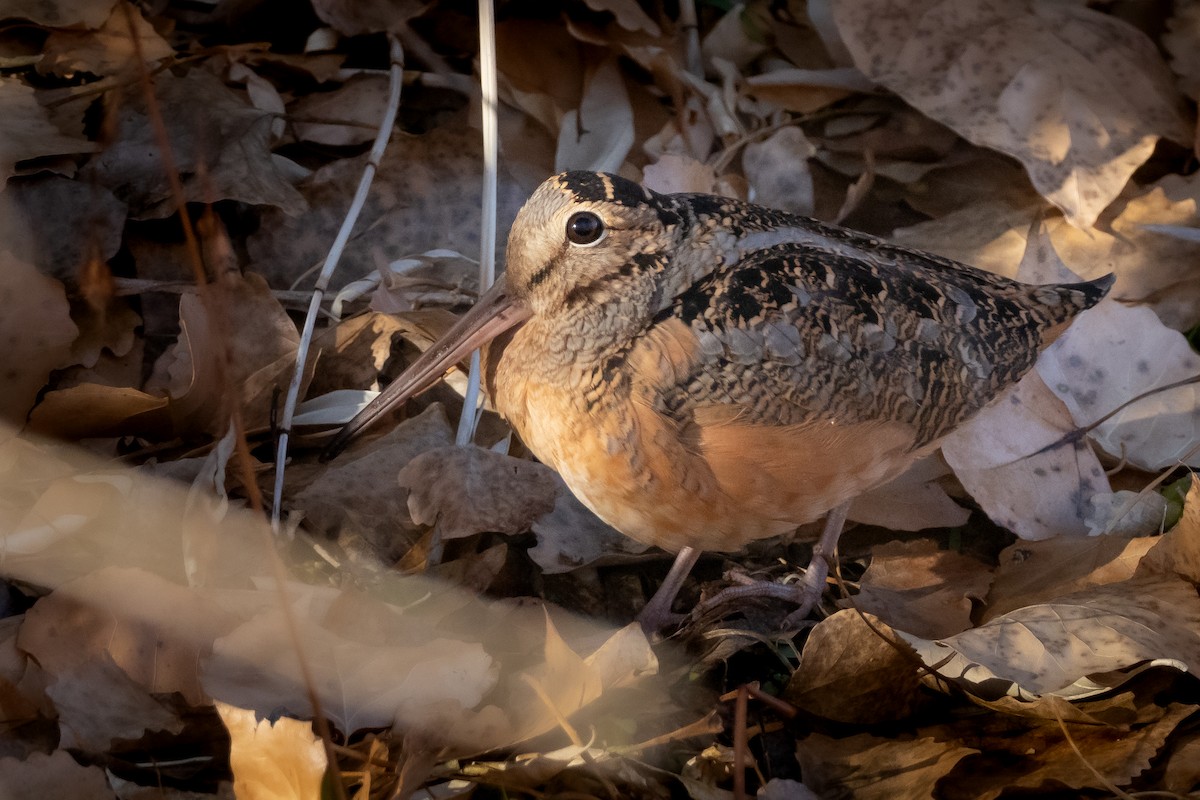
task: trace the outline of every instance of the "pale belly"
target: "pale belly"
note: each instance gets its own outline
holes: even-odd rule
[[[866,452],[860,447],[843,460],[836,454],[847,436],[814,436],[812,432],[775,426],[737,427],[725,425],[704,431],[695,452],[684,447],[676,430],[649,408],[633,403],[585,412],[574,395],[528,381],[519,404],[510,396],[501,406],[526,445],[542,461],[558,471],[575,496],[605,522],[634,539],[672,551],[688,546],[704,550],[732,551],[751,541],[788,532],[895,474],[909,463],[908,436],[891,437],[874,432],[869,440],[880,444]]]

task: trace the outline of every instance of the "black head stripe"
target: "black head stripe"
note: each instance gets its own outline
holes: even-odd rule
[[[560,186],[571,193],[577,202],[603,202],[632,207],[654,202],[655,195],[637,183],[612,174],[583,171],[573,171],[560,174],[557,179]]]

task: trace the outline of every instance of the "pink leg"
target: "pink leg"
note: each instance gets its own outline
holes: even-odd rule
[[[793,626],[808,615],[820,599],[828,575],[830,562],[836,551],[838,540],[844,526],[849,502],[830,510],[821,535],[814,547],[813,554],[803,580],[795,586],[763,581],[727,588],[699,604],[693,613],[699,615],[732,601],[748,597],[766,597],[798,603],[799,608],[784,620],[784,627]]]
[[[680,620],[682,616],[671,613],[671,606],[683,583],[701,554],[699,550],[689,547],[685,547],[679,551],[664,581],[639,614],[638,620],[646,634],[657,633],[671,624]]]

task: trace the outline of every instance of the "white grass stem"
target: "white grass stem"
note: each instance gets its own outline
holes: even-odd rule
[[[388,99],[368,161],[349,209],[319,274],[309,306],[298,348],[295,370],[290,384],[280,419],[272,509],[272,527],[278,536],[281,530],[280,522],[287,450],[293,420],[318,314],[332,275],[341,257],[366,200],[393,129],[399,105],[403,81],[404,49],[396,35],[389,35],[390,55],[390,87]]]
[[[498,149],[498,99],[494,13],[491,0],[478,0],[483,150],[484,161],[481,216],[480,295],[495,281],[495,267]],[[472,354],[467,390],[455,440],[462,447],[474,439],[478,414],[480,387],[480,355],[478,351]]]

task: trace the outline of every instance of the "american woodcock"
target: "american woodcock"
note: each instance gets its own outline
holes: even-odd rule
[[[1039,352],[1076,314],[1096,303],[1111,286],[1112,276],[1074,285],[1028,285],[840,227],[723,197],[700,194],[661,195],[615,175],[569,171],[543,182],[519,213],[509,236],[506,273],[454,327],[340,432],[326,452],[331,456],[386,411],[431,385],[473,349],[491,342],[485,354],[485,382],[493,403],[538,458],[558,471],[579,499],[605,521],[632,538],[681,553],[672,574],[648,610],[651,626],[663,622],[675,591],[701,550],[731,551],[754,539],[784,533],[834,510],[806,581],[810,595],[822,585],[848,500],[899,473],[1031,368]]]

